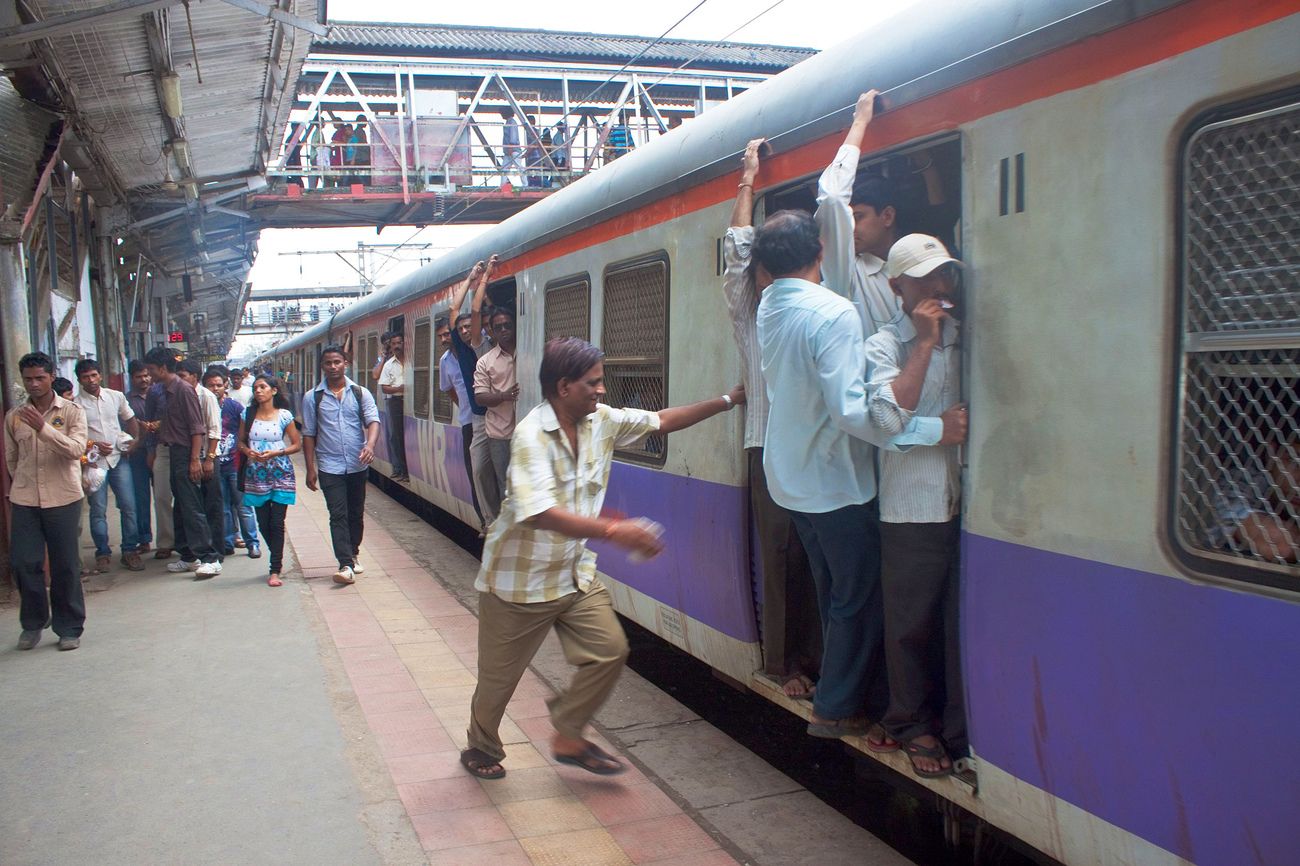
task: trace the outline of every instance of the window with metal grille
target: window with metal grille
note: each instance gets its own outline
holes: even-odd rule
[[[380,406],[384,405],[383,400],[384,396],[377,380],[373,375],[373,370],[381,354],[380,343],[378,334],[372,333],[366,338],[367,346],[367,365],[363,372],[364,386],[371,390]]]
[[[413,360],[413,388],[414,392],[413,413],[415,417],[429,418],[432,397],[430,372],[432,364],[432,348],[433,333],[430,320],[426,318],[415,322],[413,337],[414,341]]]
[[[438,347],[434,347],[434,362],[431,376],[433,387],[433,416],[435,421],[446,424],[453,423],[454,408],[450,393],[441,389],[441,366],[443,362],[443,354]],[[456,363],[453,356],[448,356],[445,361],[452,364]]]
[[[571,277],[555,281],[545,287],[544,342],[556,337],[571,336],[590,341],[590,282],[587,274],[576,277]]]
[[[1195,569],[1275,588],[1300,589],[1300,306],[1300,104],[1291,93],[1289,104],[1214,114],[1193,127],[1186,141],[1181,170],[1181,385],[1172,489],[1171,529],[1177,554]]]
[[[666,407],[667,381],[669,271],[666,253],[612,266],[604,274],[604,291],[602,341],[606,356],[604,365],[607,400],[608,405],[658,411]],[[662,465],[666,458],[666,437],[653,434],[637,447],[616,452],[619,457],[634,462]]]

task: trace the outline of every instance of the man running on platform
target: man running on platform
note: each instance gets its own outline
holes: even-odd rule
[[[604,406],[603,352],[581,339],[567,337],[550,340],[545,346],[539,376],[544,401],[519,422],[513,434],[508,492],[499,516],[489,529],[476,586],[479,591],[479,679],[472,701],[467,747],[460,760],[470,774],[483,779],[503,778],[505,752],[497,729],[521,676],[553,625],[569,661],[579,668],[569,688],[547,701],[555,731],[551,746],[556,760],[605,776],[624,771],[624,764],[583,737],[584,729],[614,688],[629,650],[606,590],[596,577],[596,555],[586,549],[586,538],[604,539],[641,556],[655,556],[663,549],[658,537],[638,521],[600,516],[615,449],[632,447],[647,436],[684,429],[745,402],[743,385],[718,398],[657,412]],[[564,483],[581,473],[583,484]]]

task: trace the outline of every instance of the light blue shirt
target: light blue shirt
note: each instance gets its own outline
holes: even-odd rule
[[[915,445],[936,445],[942,436],[942,421],[934,417],[913,417],[899,434],[894,437],[872,424],[866,389],[866,359],[861,319],[853,304],[820,285],[793,278],[781,278],[763,291],[757,315],[763,374],[770,403],[763,462],[771,497],[785,509],[806,513],[822,513],[869,502],[876,496],[875,446],[901,451]]]
[[[315,436],[315,452],[318,471],[330,474],[349,474],[366,470],[366,466],[360,462],[359,455],[365,443],[362,424],[358,419],[359,412],[366,427],[379,421],[379,415],[373,395],[367,389],[361,388],[362,402],[359,408],[353,389],[356,383],[347,378],[341,401],[329,390],[324,381],[306,394],[302,402],[303,436]],[[320,416],[318,424],[315,394],[318,390],[324,392],[320,405]]]
[[[449,349],[441,357],[439,363],[439,390],[446,392],[454,389],[457,399],[458,422],[462,427],[471,424],[473,420],[473,414],[464,377],[454,353]]]

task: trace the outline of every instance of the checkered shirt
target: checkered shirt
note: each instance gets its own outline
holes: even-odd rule
[[[577,459],[550,403],[541,403],[517,425],[512,439],[507,494],[499,515],[490,528],[475,588],[514,603],[536,603],[554,600],[579,590],[587,591],[596,579],[596,555],[586,548],[586,541],[536,527],[527,521],[551,508],[560,508],[592,519],[600,515],[615,449],[632,447],[660,427],[658,413],[642,410],[612,408],[602,404],[579,425]]]

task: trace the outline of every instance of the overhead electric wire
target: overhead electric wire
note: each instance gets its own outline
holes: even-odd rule
[[[711,50],[722,45],[733,36],[776,8],[783,4],[786,0],[778,0],[753,17],[725,35],[705,46],[700,52],[677,67],[652,84],[644,86],[643,90],[647,92],[652,88],[659,85],[686,67],[698,60]]]

